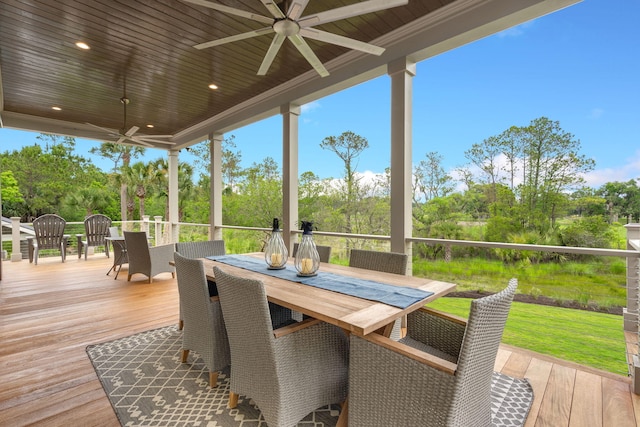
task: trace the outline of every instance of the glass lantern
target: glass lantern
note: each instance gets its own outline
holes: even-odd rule
[[[302,228],[303,232],[301,241],[298,248],[295,259],[295,267],[298,272],[298,276],[315,276],[320,265],[320,258],[314,241],[312,235],[312,222],[306,221],[302,221]]]
[[[265,260],[269,269],[284,269],[288,258],[288,251],[282,237],[282,232],[279,228],[279,220],[274,217],[273,222],[272,234],[265,248]]]

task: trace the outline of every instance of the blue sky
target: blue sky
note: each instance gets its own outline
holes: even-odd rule
[[[464,152],[473,144],[500,133],[511,126],[524,126],[542,115],[558,122],[564,131],[572,133],[582,146],[581,153],[595,160],[597,169],[585,178],[595,188],[608,181],[624,181],[640,177],[640,24],[640,0],[585,0],[573,6],[419,63],[414,83],[413,161],[417,164],[431,150],[443,155],[446,170],[465,164]],[[380,173],[389,165],[390,113],[390,79],[384,76],[304,106],[300,119],[300,172],[311,170],[322,178],[342,176],[343,165],[336,155],[319,147],[323,138],[351,131],[366,138],[371,146],[359,158],[358,171]],[[282,117],[276,116],[232,132],[245,168],[269,156],[281,163]],[[0,152],[35,143],[37,134],[0,128]],[[100,143],[94,141],[78,140],[79,153],[88,156],[88,149]],[[163,150],[147,150],[149,160],[167,155]],[[96,164],[107,170],[110,165],[96,158]],[[190,160],[181,154],[181,160]]]

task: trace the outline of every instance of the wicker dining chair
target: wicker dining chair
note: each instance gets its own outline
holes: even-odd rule
[[[109,230],[113,221],[108,216],[101,214],[93,214],[84,219],[85,236],[84,240],[82,234],[77,234],[78,258],[80,259],[84,250],[84,259],[87,260],[88,250],[89,247],[96,247],[103,246],[105,249],[105,253],[108,259],[110,257],[109,246],[104,238],[109,236]]]
[[[187,362],[190,350],[196,352],[203,360],[209,371],[209,383],[211,387],[216,387],[218,372],[230,364],[230,353],[226,330],[218,297],[210,298],[206,276],[202,260],[187,258],[178,253],[174,253],[174,257],[180,302],[182,309],[184,326],[181,359],[183,363]]]
[[[332,247],[328,246],[316,245],[316,249],[317,249],[320,261],[321,262],[329,263],[331,254]],[[292,257],[296,256],[299,245],[299,243],[294,243],[293,251],[292,253]]]
[[[124,231],[124,236],[128,260],[128,282],[134,274],[139,273],[147,275],[149,283],[152,283],[154,276],[164,272],[170,272],[175,278],[175,268],[169,263],[172,261],[175,250],[175,245],[171,244],[153,247],[149,247],[148,237],[146,232],[132,232]]]
[[[271,325],[266,293],[261,281],[243,278],[224,273],[220,268],[215,267],[214,272],[220,296],[220,301],[227,331],[231,354],[230,394],[229,407],[236,408],[238,395],[244,395],[256,402],[268,426],[292,426],[317,408],[334,403],[342,403],[347,396],[348,342],[345,334],[338,328],[315,319],[308,319],[302,322],[274,330]]]
[[[517,287],[517,279],[511,279],[508,286],[499,293],[472,301],[468,320],[424,308],[408,314],[407,336],[398,342],[377,334],[371,334],[363,338],[352,335],[350,344],[349,425],[374,427],[394,425],[447,427],[468,426],[492,426],[491,398],[493,370],[498,349],[513,297]]]
[[[371,270],[398,274],[407,275],[408,255],[403,253],[391,252],[385,252],[356,249],[351,249],[349,256],[349,266]]]
[[[203,258],[209,256],[225,255],[226,252],[224,240],[206,240],[208,241],[186,242],[178,242],[175,249],[181,256],[192,259]],[[178,330],[183,328],[183,308],[182,301],[180,298]],[[217,290],[215,286],[215,282],[208,282],[210,296],[217,296]]]
[[[407,271],[408,258],[407,254],[392,252],[385,252],[355,249],[351,249],[349,256],[349,266],[359,268],[390,273],[406,275]],[[402,335],[403,318],[395,320],[390,337],[395,340],[401,339]]]
[[[62,262],[65,263],[69,235],[64,234],[66,222],[63,218],[55,214],[45,214],[33,220],[33,226],[35,237],[28,239],[28,246],[29,260],[36,265],[38,264],[39,251],[43,249],[52,249],[60,251]]]

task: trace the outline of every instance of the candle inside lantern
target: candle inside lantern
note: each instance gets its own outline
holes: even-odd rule
[[[303,258],[301,261],[300,269],[302,274],[311,274],[313,271],[313,260],[308,258]]]
[[[282,263],[282,254],[280,253],[275,253],[271,254],[271,265],[274,266],[280,266]]]

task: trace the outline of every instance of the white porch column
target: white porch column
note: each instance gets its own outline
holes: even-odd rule
[[[209,134],[210,152],[210,179],[211,183],[210,188],[210,239],[217,240],[222,240],[222,228],[219,227],[222,225],[222,192],[223,188],[222,175],[222,148],[223,134]]]
[[[416,73],[416,64],[406,59],[388,64],[388,73],[391,78],[391,208],[390,216],[391,220],[390,234],[391,238],[391,251],[409,254],[408,273],[411,274],[411,243],[406,240],[412,236],[411,192],[412,160],[412,80]]]
[[[281,113],[283,117],[283,228],[283,240],[291,255],[293,248],[293,244],[297,239],[296,233],[298,216],[298,119],[301,111],[300,106],[289,104],[281,106]]]
[[[20,242],[20,217],[11,217],[12,231],[12,248],[11,261],[14,262],[22,261],[22,256]],[[35,239],[35,235],[31,237]]]
[[[169,187],[168,189],[169,215],[168,221],[170,225],[170,239],[169,243],[174,243],[179,241],[179,208],[178,167],[179,162],[178,157],[179,150],[168,150],[168,157]]]

